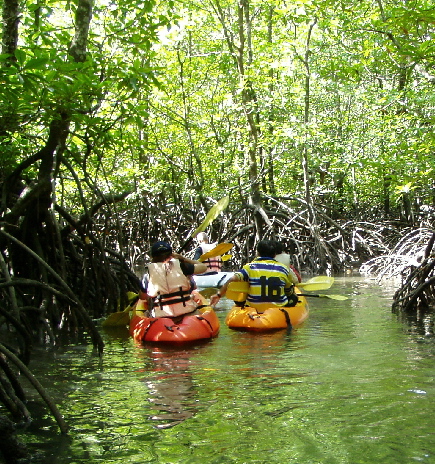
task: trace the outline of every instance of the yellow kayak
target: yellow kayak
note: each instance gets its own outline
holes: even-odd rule
[[[226,323],[229,328],[234,329],[252,331],[269,331],[281,329],[286,329],[291,327],[295,327],[303,323],[309,316],[308,307],[305,297],[299,295],[299,301],[294,307],[271,307],[260,313],[256,309],[249,306],[240,307],[235,305],[226,316]],[[298,288],[295,292],[298,293]]]

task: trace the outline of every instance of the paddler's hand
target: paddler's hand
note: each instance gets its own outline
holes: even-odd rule
[[[177,253],[172,253],[172,257],[179,260],[180,261],[191,264],[203,264],[199,262],[200,261],[193,260],[182,255]]]
[[[211,296],[210,299],[210,306],[214,307],[220,300],[221,296],[219,292],[217,292],[217,293]]]

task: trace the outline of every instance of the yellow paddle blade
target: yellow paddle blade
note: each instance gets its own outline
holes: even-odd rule
[[[327,298],[337,300],[346,300],[349,298],[345,296],[344,295],[332,294],[320,294],[319,297]]]
[[[102,326],[105,327],[111,327],[124,326],[129,324],[130,319],[129,312],[127,311],[121,311],[123,312],[118,312],[112,313],[102,322]]]
[[[298,287],[302,288],[307,291],[315,291],[329,289],[332,285],[334,283],[334,279],[333,277],[323,276],[316,276],[318,277],[313,277],[313,278],[304,283],[298,283],[297,286]]]
[[[211,250],[208,252],[200,256],[199,261],[202,262],[210,258],[222,255],[223,254],[230,250],[233,246],[233,244],[229,243],[220,243]]]
[[[244,281],[233,281],[235,282],[230,282],[227,288],[226,294],[226,298],[231,299],[234,301],[239,302],[245,301],[249,288],[249,283]]]
[[[232,257],[232,255],[231,254],[227,254],[222,256],[221,255],[221,259],[224,263],[225,262],[231,259]]]
[[[135,300],[138,295],[138,294],[134,292],[128,291],[127,294],[128,301],[131,303],[134,299]]]
[[[212,207],[199,227],[193,232],[192,237],[194,237],[199,233],[205,230],[210,223],[228,206],[229,202],[229,198],[228,196],[221,199]]]
[[[138,294],[133,292],[128,292],[127,295],[130,302],[123,311],[119,311],[114,313],[109,314],[109,316],[102,322],[102,326],[108,327],[111,326],[111,327],[128,325],[130,320],[129,312],[138,300]]]
[[[198,292],[199,293],[205,298],[208,299],[213,295],[217,293],[218,289],[213,287],[209,287],[203,289]]]
[[[296,286],[302,288],[307,291],[315,291],[328,289],[333,285],[329,282],[319,282],[317,283],[300,283],[296,284]]]
[[[315,276],[307,281],[305,284],[303,283],[298,284],[298,285],[302,285],[315,283],[323,283],[327,282],[331,284],[332,285],[333,284],[335,280],[334,277],[326,276]]]

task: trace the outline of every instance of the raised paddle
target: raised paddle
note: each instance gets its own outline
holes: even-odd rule
[[[227,298],[231,299],[235,298],[235,301],[244,301],[245,297],[241,295],[247,292],[249,285],[247,282],[242,282],[231,282],[228,287],[227,292]],[[297,294],[297,296],[325,298],[337,300],[346,300],[349,298],[343,295],[331,294]],[[210,287],[199,291],[205,298],[209,298],[218,291],[218,288]],[[306,285],[315,285],[307,282]],[[317,285],[326,285],[319,282]],[[298,284],[299,287],[302,284]],[[328,288],[332,285],[330,284]],[[319,276],[319,278],[323,276]]]
[[[297,284],[295,286],[303,289],[307,291],[315,291],[329,289],[332,285],[334,281],[334,277],[322,276],[318,276],[311,279],[306,282]],[[249,283],[244,281],[236,281],[230,283],[228,288],[233,291],[239,293],[246,293],[249,287]]]
[[[219,200],[210,210],[207,214],[205,218],[198,228],[191,234],[184,244],[180,247],[179,253],[186,249],[186,248],[197,234],[205,230],[210,223],[228,206],[229,200],[228,196]]]
[[[325,290],[330,288],[334,282],[334,278],[326,276],[317,276],[310,279],[304,283],[300,283],[296,284],[296,286],[303,289],[307,291],[312,291]]]
[[[227,254],[222,256],[221,255],[221,259],[224,263],[225,262],[231,259],[232,257],[232,255],[231,254]]]
[[[330,288],[334,281],[334,278],[326,276],[317,276],[304,283],[297,284],[296,286],[308,291],[313,290],[322,290]],[[227,298],[232,299],[235,301],[244,301],[249,288],[249,283],[242,281],[235,281],[229,283],[226,294]],[[339,295],[317,294],[297,294],[297,296],[325,298],[340,300],[344,300],[349,299],[345,296]]]
[[[220,243],[211,250],[201,255],[198,260],[202,262],[210,258],[211,258],[222,255],[228,251],[233,247],[233,244],[229,243]]]

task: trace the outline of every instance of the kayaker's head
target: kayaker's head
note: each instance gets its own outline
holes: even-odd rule
[[[284,251],[284,244],[282,242],[276,241],[275,243],[276,253],[277,255],[283,253]]]
[[[167,242],[163,241],[158,241],[153,244],[151,248],[151,257],[153,262],[163,262],[167,260],[171,255],[172,253],[172,249],[171,245]]]
[[[199,243],[209,243],[209,239],[207,234],[205,232],[201,232],[197,234],[196,238]]]
[[[257,252],[260,257],[265,257],[274,258],[276,254],[276,243],[272,240],[262,240],[258,243],[257,248]]]

